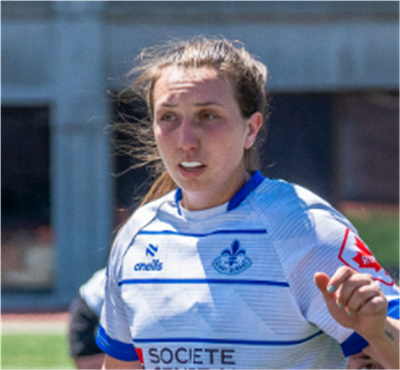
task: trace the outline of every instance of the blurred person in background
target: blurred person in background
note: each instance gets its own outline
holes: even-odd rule
[[[100,315],[104,301],[106,277],[106,267],[94,273],[92,277],[80,287],[78,294],[71,303],[69,309],[70,317],[68,334],[69,350],[70,354],[74,361],[77,369],[101,369],[104,358],[104,352],[100,349],[95,340],[96,333],[99,325]],[[158,198],[157,187],[156,183],[144,197],[139,207],[150,201]],[[118,229],[126,220],[126,209],[120,205],[115,216]]]
[[[72,302],[69,309],[70,314],[69,331],[69,342],[70,354],[74,360],[75,364],[78,369],[101,369],[104,357],[104,352],[98,346],[95,341],[95,335],[98,327],[100,315],[104,300],[106,275],[106,270],[105,268],[98,271],[84,284],[80,287],[78,295]]]

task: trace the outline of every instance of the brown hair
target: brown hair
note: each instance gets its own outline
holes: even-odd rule
[[[159,47],[145,49],[139,56],[140,64],[129,72],[128,76],[134,77],[134,82],[123,93],[144,100],[147,106],[147,117],[133,124],[119,123],[116,128],[135,140],[139,145],[133,145],[126,142],[119,145],[119,149],[124,154],[130,155],[140,162],[134,167],[151,164],[156,175],[162,174],[146,196],[142,203],[163,195],[177,187],[164,168],[156,145],[152,127],[153,113],[153,92],[155,84],[160,77],[164,68],[171,66],[186,68],[212,67],[233,84],[236,99],[243,118],[249,118],[254,112],[260,112],[263,116],[264,120],[262,129],[263,133],[258,135],[256,144],[244,151],[245,168],[251,173],[259,168],[258,147],[265,138],[267,133],[268,103],[265,88],[267,76],[267,68],[248,53],[241,43],[229,41],[225,39],[213,39],[198,37],[187,41],[169,44]]]
[[[139,205],[139,207],[143,205],[159,198],[171,191],[177,188],[177,186],[170,176],[168,172],[164,171],[156,180]]]

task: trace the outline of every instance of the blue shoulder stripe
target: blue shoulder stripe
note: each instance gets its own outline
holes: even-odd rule
[[[95,339],[97,344],[101,350],[110,356],[119,360],[124,361],[138,361],[139,359],[133,344],[129,344],[123,343],[109,337],[103,327],[99,325],[96,335]]]
[[[254,190],[263,182],[264,178],[260,171],[256,171],[253,175],[251,179],[238,191],[230,201],[227,208],[228,211],[232,210],[238,207],[247,196]]]

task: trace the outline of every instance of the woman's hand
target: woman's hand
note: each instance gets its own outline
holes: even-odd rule
[[[368,274],[362,274],[346,266],[341,266],[330,279],[325,273],[316,273],[314,279],[323,296],[329,311],[334,319],[343,326],[352,329],[369,341],[384,332],[388,303],[380,288]]]
[[[342,265],[334,274],[330,279],[325,273],[316,273],[314,277],[315,282],[322,294],[328,309],[333,318],[340,324],[345,327],[352,329],[368,341],[369,345],[363,351],[385,368],[394,369],[399,369],[399,320],[387,317],[387,313],[388,303],[378,284],[376,284],[370,275],[359,273],[348,267]]]

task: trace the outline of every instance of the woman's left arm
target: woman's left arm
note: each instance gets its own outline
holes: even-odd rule
[[[352,329],[364,338],[370,344],[363,351],[386,368],[399,368],[399,320],[387,317],[388,302],[378,284],[375,283],[371,275],[360,273],[346,266],[341,266],[330,279],[325,273],[316,273],[314,279],[316,284],[323,296],[328,309],[333,318],[340,324],[345,327]]]

